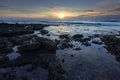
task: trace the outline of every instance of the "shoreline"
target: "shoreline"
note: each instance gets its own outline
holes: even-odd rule
[[[26,69],[26,73],[27,74],[28,71],[32,76],[33,74],[31,73],[35,70],[37,73],[36,69],[40,67],[45,70],[45,74],[43,70],[43,75],[46,77],[42,77],[40,78],[44,80],[47,78],[50,80],[58,80],[56,79],[63,80],[70,80],[67,78],[71,75],[68,68],[67,70],[66,68],[67,64],[69,69],[69,64],[73,64],[71,60],[71,63],[65,61],[67,60],[65,59],[72,60],[68,57],[69,55],[64,52],[70,53],[70,55],[71,58],[75,58],[76,56],[77,55],[84,55],[85,51],[90,50],[91,55],[93,55],[92,53],[94,53],[94,55],[98,55],[97,53],[92,52],[92,50],[96,49],[97,49],[97,52],[99,52],[99,50],[104,51],[104,49],[108,51],[111,54],[115,56],[117,61],[120,62],[120,38],[120,34],[106,35],[94,34],[87,36],[87,37],[82,34],[74,34],[73,36],[66,34],[58,35],[58,39],[50,40],[52,39],[41,37],[44,36],[49,36],[53,35],[49,33],[50,31],[43,29],[50,26],[49,25],[39,24],[0,24],[0,52],[1,56],[0,61],[0,78],[3,79],[10,80],[15,80],[20,75],[21,75],[20,79],[24,78],[28,80],[31,78],[26,75],[26,78],[22,76],[19,70],[17,71],[16,68],[19,68],[26,65],[31,65]],[[84,63],[77,63],[80,67],[82,64],[85,68]],[[8,77],[8,79],[4,78],[3,75],[9,76]],[[77,54],[75,54],[79,52],[80,53],[80,51],[83,51],[82,54]],[[34,34],[36,30],[40,32],[36,34]],[[13,70],[14,70],[19,73],[14,73]],[[8,69],[8,68],[11,68],[10,73]],[[14,56],[14,53],[19,53],[15,55],[17,56]],[[91,64],[85,64],[85,65],[89,66]],[[43,36],[38,36],[39,34]],[[67,57],[63,56],[66,55],[67,55]],[[112,63],[115,64],[116,64],[116,62]],[[74,71],[74,68],[70,69],[72,70],[73,69]],[[106,57],[100,56],[104,58]],[[85,59],[81,59],[81,61],[83,60]],[[4,70],[2,73],[2,69]],[[80,79],[83,77],[79,77]],[[108,54],[106,53],[105,53],[106,55]],[[75,60],[77,60],[76,59],[72,59]],[[86,60],[85,60],[86,62],[88,61]],[[71,52],[68,51],[70,50]]]

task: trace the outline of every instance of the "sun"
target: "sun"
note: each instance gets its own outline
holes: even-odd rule
[[[58,14],[58,16],[60,19],[64,19],[65,18],[65,14],[61,12],[61,13]]]

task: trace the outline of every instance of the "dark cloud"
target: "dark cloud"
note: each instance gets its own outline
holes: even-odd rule
[[[115,11],[119,12],[120,12],[120,6],[118,7],[116,7],[109,10],[110,11],[112,11],[117,12]]]
[[[9,8],[9,6],[1,5],[0,4],[0,8]]]
[[[86,12],[94,12],[96,10],[83,10]]]
[[[0,10],[9,10],[14,12],[18,12],[29,13],[34,11],[26,9],[21,8],[8,6],[4,5],[0,5]]]

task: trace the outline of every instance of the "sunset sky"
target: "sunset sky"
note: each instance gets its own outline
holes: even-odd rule
[[[70,20],[68,19],[76,20],[86,18],[120,18],[120,0],[0,0],[0,18],[26,18],[43,19],[64,19],[62,18]]]

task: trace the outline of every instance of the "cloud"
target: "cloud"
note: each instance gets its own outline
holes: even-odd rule
[[[0,5],[0,8],[4,8],[9,6]]]
[[[11,7],[4,5],[0,5],[0,9],[9,9]]]
[[[109,10],[110,11],[116,12],[120,12],[120,6],[116,6],[118,7],[115,7]]]
[[[96,10],[83,10],[86,12],[94,12]]]
[[[66,15],[66,18],[70,18],[85,17],[100,17],[104,16],[103,17],[107,16],[111,17],[109,16],[120,16],[120,0],[115,0],[117,1],[111,0],[103,0],[99,1],[97,0],[93,1],[85,0],[89,3],[85,3],[85,2],[81,0],[80,2],[80,0],[70,1],[65,0],[65,2],[64,1],[60,1],[60,2],[56,0],[50,1],[50,4],[48,1],[50,0],[42,0],[44,1],[36,0],[34,1],[30,0],[32,1],[26,0],[10,0],[12,1],[8,0],[0,0],[0,1],[4,1],[4,3],[0,3],[1,4],[0,7],[0,16],[21,17],[25,17],[42,18],[40,17],[45,18],[52,18],[56,19],[61,11],[62,12]],[[77,3],[81,4],[79,5],[73,4],[73,2]],[[62,3],[64,3],[66,4],[65,5],[62,5]],[[66,5],[67,4],[68,4],[68,6]],[[101,3],[98,3],[99,2]]]
[[[118,6],[120,6],[120,0],[115,0],[117,1],[113,0],[102,0],[101,2],[96,5],[96,10],[105,11],[107,11]]]
[[[29,13],[33,12],[33,11],[29,9],[25,9],[17,7],[8,6],[4,5],[0,5],[0,11],[7,11],[10,10],[8,11],[13,12],[17,13],[15,12],[20,13]]]

